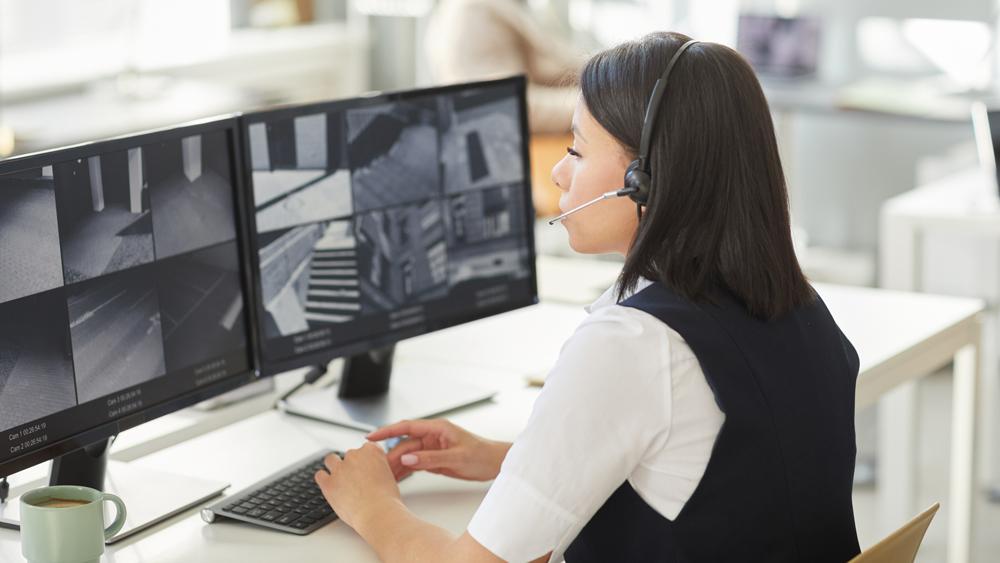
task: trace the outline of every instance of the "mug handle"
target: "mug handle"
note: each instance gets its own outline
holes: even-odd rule
[[[124,525],[127,513],[125,505],[121,498],[113,494],[107,493],[102,493],[102,502],[112,502],[116,507],[116,517],[112,524],[104,530],[104,537],[106,541],[119,532]]]

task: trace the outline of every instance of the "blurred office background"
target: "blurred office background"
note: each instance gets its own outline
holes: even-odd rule
[[[893,214],[911,204],[913,190],[978,173],[979,165],[970,116],[971,102],[995,100],[1000,82],[1000,0],[335,0],[0,0],[0,157],[173,124],[202,117],[281,104],[354,96],[370,90],[401,89],[525,70],[531,77],[532,154],[535,202],[539,218],[557,214],[547,171],[564,152],[574,68],[592,51],[655,30],[672,30],[739,48],[756,66],[771,104],[791,194],[797,248],[808,275],[818,281],[982,297],[991,309],[983,367],[983,431],[980,446],[982,493],[977,496],[975,561],[993,561],[1000,552],[1000,538],[988,531],[1000,527],[1000,505],[990,500],[1000,482],[997,411],[995,305],[1000,295],[1000,246],[995,235],[961,227],[921,237],[919,257],[899,267],[892,257],[903,251],[886,240]],[[920,500],[926,505],[947,496],[950,372],[946,369],[920,385]],[[859,413],[859,464],[856,503],[862,546],[871,545],[881,535],[871,526],[875,513],[874,411]],[[936,561],[944,559],[946,516],[938,516],[918,560]],[[569,256],[562,228],[538,226],[539,253]],[[996,195],[969,195],[955,188],[962,212],[977,216],[996,212]]]

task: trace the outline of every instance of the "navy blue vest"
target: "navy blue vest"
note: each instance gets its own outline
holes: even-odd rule
[[[821,299],[769,323],[752,318],[738,300],[725,293],[713,304],[695,304],[656,282],[620,304],[650,313],[679,333],[694,352],[725,418],[700,484],[676,518],[669,521],[644,502],[626,481],[618,488],[582,530],[565,554],[567,563],[610,562],[786,562],[795,561],[844,563],[860,552],[854,520],[851,494],[856,451],[854,425],[855,384],[859,366],[857,353],[839,329]]]

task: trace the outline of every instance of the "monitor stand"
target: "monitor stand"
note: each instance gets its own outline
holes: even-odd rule
[[[279,403],[279,408],[288,413],[368,432],[387,424],[407,419],[427,418],[491,399],[498,390],[471,383],[462,375],[474,368],[431,364],[416,365],[412,363],[397,364],[392,385],[388,385],[393,372],[394,346],[388,346],[345,358],[339,382],[328,387],[287,397]],[[306,379],[315,378],[326,371],[326,366],[316,366]]]
[[[16,487],[10,499],[0,507],[0,527],[19,528],[20,516],[20,494],[45,485],[83,485],[117,495],[126,503],[127,515],[123,528],[106,542],[111,544],[148,528],[166,519],[195,507],[218,495],[228,487],[228,483],[205,480],[158,471],[127,463],[108,461],[107,451],[112,440],[108,439],[64,455],[54,460],[48,484],[42,479]],[[108,502],[105,506],[105,520],[110,523],[114,517],[115,508]]]

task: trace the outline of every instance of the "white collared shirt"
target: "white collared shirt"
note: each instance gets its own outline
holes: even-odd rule
[[[724,420],[695,355],[677,332],[646,312],[617,304],[614,286],[587,308],[589,314],[565,344],[536,402],[525,430],[518,436],[502,464],[501,471],[469,525],[469,534],[494,554],[511,562],[530,561],[552,551],[551,562],[562,561],[564,551],[611,494],[626,480],[646,503],[666,518],[673,520],[693,493],[705,471],[715,441]],[[649,285],[650,281],[641,279],[637,291]]]

